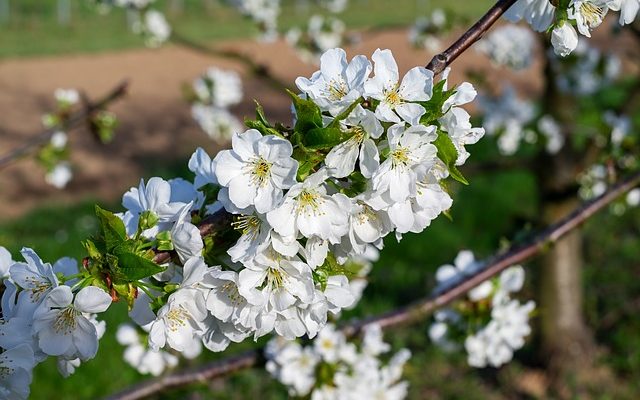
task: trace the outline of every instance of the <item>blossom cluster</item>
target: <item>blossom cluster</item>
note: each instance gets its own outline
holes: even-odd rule
[[[483,282],[468,292],[466,300],[460,300],[452,307],[439,310],[434,314],[435,320],[429,329],[429,336],[435,344],[447,351],[456,351],[463,342],[469,365],[478,368],[489,366],[498,367],[510,361],[514,352],[524,346],[526,336],[530,335],[529,317],[536,307],[533,300],[523,304],[511,298],[512,294],[521,290],[525,277],[524,269],[517,265],[504,270],[498,277]],[[453,265],[443,265],[437,270],[436,277],[438,284],[437,290],[443,290],[465,278],[474,274],[482,269],[482,264],[476,261],[471,251],[463,250],[456,257]]]
[[[132,303],[131,318],[148,332],[149,347],[155,351],[167,346],[181,353],[199,342],[215,352],[250,336],[257,338],[273,331],[289,340],[306,335],[313,338],[327,322],[327,317],[353,305],[362,291],[362,278],[373,247],[382,248],[382,238],[393,231],[399,239],[404,233],[422,231],[442,212],[450,208],[452,200],[440,182],[450,174],[464,180],[457,168],[470,156],[464,146],[476,142],[484,132],[471,126],[468,114],[459,106],[472,100],[476,92],[466,83],[447,91],[446,78],[434,86],[432,73],[421,66],[411,69],[401,81],[396,63],[389,50],[377,50],[372,57],[374,65],[362,55],[347,63],[345,51],[335,48],[323,54],[320,70],[309,77],[295,80],[303,96],[292,95],[296,117],[294,128],[270,125],[259,107],[257,120],[246,123],[253,128],[233,136],[231,149],[222,151],[213,159],[199,148],[188,161],[195,180],[150,178],[123,196],[122,233],[120,239],[131,249],[157,248],[173,250],[176,255],[167,265],[143,267],[149,277],[130,283],[144,292],[133,298],[129,288],[113,285],[112,290]],[[212,242],[202,238],[196,224],[212,215],[234,215]],[[106,266],[110,260],[97,253],[90,264],[110,270],[109,275],[123,275],[119,267]],[[130,262],[128,256],[113,254],[124,262]]]
[[[492,30],[487,36],[479,41],[476,49],[480,52],[487,55],[495,64],[502,66],[507,66],[513,69],[518,70],[528,68],[531,64],[533,60],[533,54],[535,43],[534,35],[527,29],[523,27],[514,25],[505,25]]]
[[[600,26],[609,10],[620,11],[619,25],[631,24],[636,18],[640,4],[640,0],[573,0],[557,2],[546,0],[518,0],[505,14],[506,18],[514,22],[524,19],[531,25],[534,30],[541,32],[551,30],[551,42],[556,53],[561,56],[566,56],[576,49],[579,42],[578,33],[590,39],[592,30]]]
[[[406,349],[402,349],[391,357],[386,364],[381,360],[382,356],[390,351],[390,345],[383,341],[380,327],[374,324],[365,329],[362,341],[359,346],[347,340],[344,334],[329,323],[321,330],[316,338],[306,347],[295,341],[288,341],[277,338],[270,341],[266,349],[267,364],[266,368],[269,373],[288,388],[289,396],[309,398],[313,400],[385,399],[396,400],[406,398],[408,386],[407,381],[401,381],[403,367],[410,357],[410,352]]]
[[[104,10],[108,11],[110,7],[117,7],[127,9],[131,18],[130,27],[133,32],[143,37],[148,47],[158,47],[165,43],[171,36],[171,27],[164,14],[153,7],[155,0],[98,0],[99,4],[103,7]]]
[[[451,25],[447,19],[446,13],[441,9],[434,9],[429,16],[422,16],[417,19],[410,29],[408,35],[410,43],[417,48],[423,48],[433,52],[439,51],[442,46],[439,36],[443,34]]]
[[[55,90],[54,95],[56,103],[55,111],[45,114],[42,118],[43,126],[51,131],[49,141],[40,147],[36,156],[36,160],[46,171],[45,178],[46,182],[58,189],[64,189],[73,177],[73,169],[70,160],[70,144],[67,132],[69,118],[80,102],[80,93],[75,89],[64,89],[60,88]],[[99,110],[88,117],[91,130],[98,140],[103,143],[109,142],[113,137],[113,130],[116,124],[116,119],[113,114],[105,110]]]
[[[347,40],[345,36],[346,28],[344,22],[337,18],[332,16],[312,15],[308,21],[306,27],[293,27],[286,32],[285,37],[288,44],[294,48],[298,55],[303,61],[316,64],[323,53],[330,49],[344,45]]]
[[[234,132],[242,131],[242,123],[229,111],[229,107],[241,103],[243,96],[242,82],[239,74],[232,70],[225,70],[214,67],[209,67],[204,74],[194,80],[192,85],[191,108],[192,116],[206,134],[215,141],[221,143],[229,142]]]
[[[571,56],[560,58],[550,55],[548,58],[554,73],[556,84],[562,92],[577,96],[586,96],[591,95],[614,82],[620,76],[622,63],[619,57],[612,53],[603,52],[585,42],[580,42]]]
[[[329,317],[355,305],[366,285],[365,278],[385,236],[393,232],[398,240],[407,232],[422,232],[438,215],[449,209],[453,201],[444,183],[448,177],[467,183],[458,169],[470,156],[465,146],[478,142],[485,130],[471,126],[469,115],[461,106],[473,100],[477,93],[468,82],[449,89],[446,75],[435,84],[432,72],[422,67],[411,68],[402,78],[390,50],[376,50],[370,60],[361,54],[348,61],[344,50],[335,48],[322,55],[320,69],[309,78],[301,77],[295,81],[302,94],[290,93],[295,113],[292,127],[269,123],[259,105],[255,120],[246,120],[247,131],[234,133],[231,147],[212,158],[202,149],[196,149],[188,163],[193,180],[150,178],[123,194],[124,213],[114,214],[96,206],[99,228],[95,236],[83,242],[88,255],[79,269],[67,259],[52,266],[43,262],[29,249],[22,250],[26,263],[12,263],[2,304],[5,330],[19,333],[2,335],[4,353],[26,342],[37,362],[47,355],[58,356],[63,374],[69,374],[82,361],[92,358],[97,350],[99,331],[94,314],[105,311],[113,299],[125,301],[138,328],[120,328],[120,342],[127,345],[126,360],[140,370],[154,374],[176,363],[167,351],[194,357],[204,348],[222,352],[230,343],[274,333],[285,338],[314,337],[326,326]],[[237,101],[229,88],[219,95],[216,87],[203,80],[194,85],[198,96],[221,107]],[[373,376],[344,378],[346,386],[357,386]]]
[[[278,36],[278,30],[277,32],[278,22],[277,22],[280,12],[280,0],[228,0],[230,4],[238,10],[242,14],[250,18],[256,23],[260,33],[259,39],[268,42],[276,40]]]
[[[37,158],[39,162],[46,170],[45,181],[49,184],[59,189],[64,189],[71,179],[73,175],[71,165],[69,161],[69,146],[67,133],[63,130],[65,122],[73,108],[80,100],[80,96],[78,91],[74,89],[65,89],[59,88],[54,93],[54,97],[56,101],[56,111],[43,116],[42,121],[44,126],[49,129],[55,129],[48,143],[39,150]]]
[[[513,87],[506,85],[501,94],[497,96],[481,95],[478,100],[478,105],[483,115],[483,125],[488,135],[497,137],[497,146],[502,155],[512,155],[516,153],[523,143],[536,144],[542,144],[546,152],[550,154],[557,154],[564,145],[564,136],[558,123],[551,115],[547,114],[538,115],[533,104],[518,97]]]
[[[1,299],[2,319],[0,326],[0,370],[0,393],[4,398],[17,399],[27,399],[34,366],[50,357],[56,357],[59,371],[65,377],[72,373],[81,362],[89,360],[96,355],[99,340],[105,332],[106,324],[96,319],[97,314],[104,312],[110,306],[112,299],[104,290],[90,284],[88,279],[79,279],[77,261],[64,257],[53,264],[43,262],[32,249],[23,248],[21,252],[24,262],[14,261],[10,253],[0,246],[0,271],[5,289]]]

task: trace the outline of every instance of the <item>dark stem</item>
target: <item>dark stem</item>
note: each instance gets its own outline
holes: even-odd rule
[[[125,95],[127,91],[129,83],[125,80],[112,89],[112,90],[96,102],[83,101],[84,106],[79,110],[71,114],[64,123],[66,129],[71,129],[76,127],[87,121],[95,112],[101,110],[114,101]],[[23,144],[0,157],[0,169],[5,167],[15,160],[23,156],[28,154],[36,148],[41,146],[48,142],[52,136],[60,128],[51,128],[31,137]]]
[[[558,222],[552,225],[522,245],[514,245],[505,251],[485,260],[483,267],[477,274],[468,277],[453,286],[411,304],[371,318],[352,322],[341,329],[348,336],[356,335],[368,326],[376,324],[384,328],[394,327],[420,321],[438,309],[452,302],[482,282],[498,274],[510,266],[524,261],[542,252],[572,231],[623,194],[640,184],[640,171],[613,187],[602,195],[586,203]],[[108,397],[109,400],[134,400],[144,398],[168,389],[180,387],[199,382],[205,382],[231,374],[240,370],[264,365],[263,349],[254,349],[236,356],[206,364],[202,366],[142,382],[118,394]]]
[[[448,48],[443,52],[434,56],[431,61],[427,64],[426,68],[433,71],[434,75],[438,75],[473,44],[483,36],[497,20],[500,16],[506,12],[517,0],[498,0],[494,6],[484,15],[469,29],[461,36]]]

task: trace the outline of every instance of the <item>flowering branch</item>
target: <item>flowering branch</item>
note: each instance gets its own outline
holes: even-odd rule
[[[570,232],[577,228],[596,213],[611,203],[623,194],[640,184],[640,173],[636,173],[621,182],[602,195],[586,203],[563,219],[544,230],[524,244],[511,246],[509,249],[486,260],[477,273],[444,290],[408,305],[377,316],[353,322],[343,327],[342,331],[348,336],[356,335],[368,326],[377,325],[384,328],[413,323],[421,320],[435,311],[460,297],[481,283],[495,276],[511,265],[523,262],[542,252]],[[241,370],[262,365],[264,361],[261,349],[253,349],[236,356],[206,364],[197,368],[171,374],[143,382],[118,394],[108,397],[109,400],[133,400],[143,398],[170,388],[180,387],[197,382],[203,382],[222,377]]]
[[[169,39],[174,43],[187,48],[193,51],[210,56],[217,57],[221,57],[242,63],[245,66],[250,70],[250,72],[259,78],[263,79],[273,88],[281,92],[284,88],[294,90],[289,84],[273,75],[266,65],[258,63],[251,57],[237,51],[226,49],[219,49],[207,46],[193,41],[174,31]]]
[[[469,29],[461,36],[448,48],[443,52],[434,56],[431,61],[427,64],[426,68],[433,71],[434,75],[438,75],[473,44],[481,38],[497,20],[501,16],[518,0],[500,0]]]
[[[125,80],[120,83],[116,86],[102,98],[95,102],[85,102],[85,106],[81,109],[71,114],[65,122],[66,128],[73,128],[85,122],[91,117],[93,113],[102,109],[114,101],[125,95],[127,91],[129,83]],[[36,148],[48,142],[58,129],[54,128],[50,128],[30,138],[22,145],[12,150],[4,155],[0,156],[0,169],[5,167],[18,158],[27,154]]]

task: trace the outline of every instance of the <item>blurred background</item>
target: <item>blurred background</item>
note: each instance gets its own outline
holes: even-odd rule
[[[73,179],[61,190],[46,183],[42,157],[25,156],[0,169],[0,242],[17,258],[21,246],[33,247],[44,260],[53,261],[63,256],[84,257],[81,241],[96,231],[93,204],[120,211],[120,196],[143,177],[190,177],[186,161],[199,145],[212,154],[228,145],[224,140],[213,141],[192,118],[188,87],[210,66],[232,70],[242,77],[243,100],[229,109],[238,118],[253,117],[256,98],[271,121],[290,123],[289,100],[284,90],[274,88],[274,79],[291,86],[297,76],[310,76],[318,67],[283,38],[268,42],[258,41],[256,23],[216,0],[158,0],[154,4],[168,19],[174,39],[157,48],[146,48],[144,38],[131,32],[135,17],[127,9],[102,7],[88,0],[0,0],[0,157],[44,131],[42,116],[57,109],[53,93],[58,88],[75,88],[91,99],[98,99],[125,78],[129,83],[126,95],[108,107],[118,118],[113,140],[106,144],[96,140],[85,127],[68,131]],[[591,43],[600,57],[590,72],[581,71],[563,84],[553,77],[560,75],[538,36],[531,31],[531,59],[523,66],[508,66],[481,49],[471,49],[453,64],[450,83],[472,82],[486,98],[498,96],[512,86],[516,97],[530,103],[536,117],[519,118],[522,136],[515,150],[507,145],[506,123],[471,148],[472,157],[461,170],[472,184],[451,187],[455,194],[450,220],[441,216],[421,235],[409,234],[399,244],[390,234],[369,278],[361,303],[342,320],[381,313],[429,294],[435,286],[435,271],[465,248],[483,259],[562,216],[598,189],[585,178],[593,166],[617,162],[607,147],[594,156],[589,144],[611,134],[612,126],[604,120],[604,109],[629,118],[629,127],[638,126],[638,34],[600,29]],[[446,353],[431,343],[427,334],[430,321],[390,331],[384,336],[395,348],[408,347],[414,354],[406,369],[411,399],[613,398],[636,399],[640,396],[640,208],[633,201],[622,201],[596,216],[566,243],[525,265],[528,280],[521,297],[536,300],[538,308],[527,344],[505,367],[476,369],[468,366],[464,352]],[[349,55],[370,54],[377,48],[391,48],[401,71],[426,63],[488,9],[492,1],[453,2],[444,0],[351,0],[339,16],[346,28],[343,44]],[[146,378],[124,363],[115,335],[116,325],[126,320],[126,305],[118,304],[106,313],[107,329],[97,357],[83,365],[68,379],[61,378],[52,359],[36,367],[31,398],[92,399],[113,393]],[[220,399],[285,398],[287,390],[261,370],[248,370],[227,379],[164,394],[160,398]],[[320,5],[308,0],[282,0],[278,29],[282,32],[305,23],[313,14],[328,14]],[[563,150],[549,152],[550,139],[530,140],[525,137],[529,129],[544,137],[538,118],[551,114],[565,136],[568,126],[591,136],[565,137]],[[206,353],[194,360],[181,361],[182,368],[265,344],[246,341],[220,354]],[[487,101],[467,107],[479,125],[490,110],[516,115],[518,110],[504,111],[500,103]],[[430,19],[437,8],[445,12],[447,23],[441,27],[425,29],[419,18]],[[635,149],[638,133],[628,129],[622,150]],[[590,79],[599,81],[587,89],[558,90]],[[605,55],[618,58],[617,74],[608,73]],[[416,39],[423,30],[430,40]],[[582,63],[577,55],[572,66]]]

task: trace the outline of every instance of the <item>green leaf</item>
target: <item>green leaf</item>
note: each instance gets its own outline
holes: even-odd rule
[[[361,104],[364,100],[363,98],[359,98],[346,109],[335,117],[333,121],[328,125],[328,127],[339,128],[340,124],[339,124],[342,120],[346,119],[357,106],[357,105]]]
[[[91,259],[99,259],[102,257],[102,253],[103,252],[98,249],[98,245],[93,240],[89,239],[86,240],[82,242],[83,245],[87,251],[88,255]]]
[[[120,246],[115,248],[113,253],[117,258],[118,262],[117,263],[116,271],[114,271],[114,281],[120,281],[131,282],[148,277],[163,271],[165,269],[149,259],[137,254],[130,249],[129,246]]]
[[[106,246],[107,251],[110,251],[126,240],[126,230],[124,224],[121,219],[114,214],[108,211],[103,209],[96,205],[95,208],[96,214],[99,220],[100,227]]]
[[[308,131],[302,138],[302,143],[306,148],[314,150],[325,150],[330,149],[350,138],[352,134],[347,132],[343,132],[341,129],[337,128],[325,127],[327,128],[315,128]]]
[[[433,143],[437,149],[437,155],[446,165],[452,178],[463,184],[468,185],[469,183],[457,168],[455,164],[458,157],[458,153],[453,143],[447,133],[439,130],[437,139]]]
[[[315,168],[324,160],[324,155],[317,152],[310,151],[306,151],[301,148],[295,148],[294,151],[293,158],[299,161],[299,165],[297,175],[297,179],[300,183],[305,179],[313,172],[315,172]]]
[[[275,135],[281,137],[283,136],[281,132],[273,127],[271,125],[266,118],[263,107],[256,101],[254,100],[256,104],[256,119],[252,120],[248,118],[245,118],[245,125],[249,128],[258,130],[262,135]]]
[[[443,114],[442,108],[443,108],[445,102],[455,93],[455,89],[448,90],[444,90],[445,80],[442,80],[436,84],[433,89],[432,96],[428,101],[418,103],[425,108],[426,112],[420,119],[420,123],[424,125],[430,125],[437,121]]]
[[[296,111],[297,120],[294,129],[297,132],[303,135],[308,131],[315,128],[322,128],[322,117],[320,108],[311,100],[303,99],[291,91],[287,90],[287,92],[292,99],[294,107]]]

